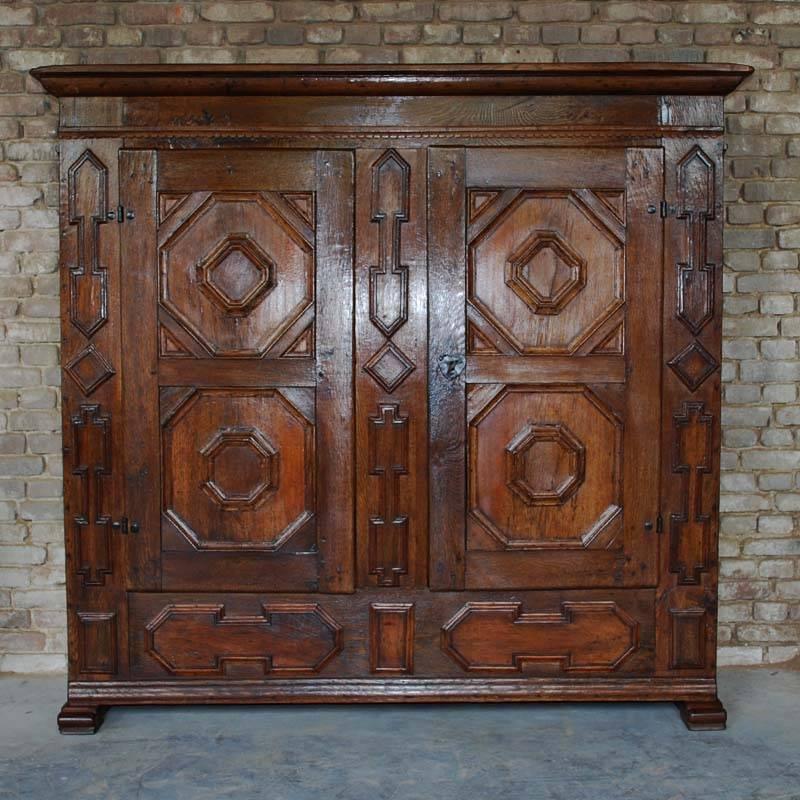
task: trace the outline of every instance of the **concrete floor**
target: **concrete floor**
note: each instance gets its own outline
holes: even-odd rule
[[[64,737],[56,733],[55,716],[64,698],[64,681],[58,678],[0,678],[0,798],[209,800],[263,798],[271,800],[581,800],[778,800],[800,800],[800,672],[727,668],[720,674],[721,696],[729,711],[729,729],[724,732],[689,733],[672,704],[563,704],[517,705],[124,708],[111,709],[98,736]]]

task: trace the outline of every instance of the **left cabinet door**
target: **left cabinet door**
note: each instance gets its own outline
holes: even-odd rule
[[[69,672],[71,680],[110,680],[127,670],[125,581],[126,541],[124,530],[122,419],[119,229],[116,212],[118,192],[118,154],[121,143],[117,138],[61,141],[60,198],[60,273],[62,352],[62,399],[66,568],[68,598]]]
[[[139,532],[131,535],[128,589],[232,591],[351,591],[353,586],[352,351],[353,155],[340,151],[257,150],[127,151],[120,153],[123,353],[124,357],[125,466],[128,516]]]

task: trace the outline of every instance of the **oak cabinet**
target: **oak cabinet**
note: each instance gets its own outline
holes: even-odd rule
[[[34,71],[47,90],[61,97],[61,248],[63,400],[69,626],[69,696],[58,720],[61,732],[94,732],[107,706],[130,703],[622,699],[677,701],[690,728],[724,726],[715,680],[722,198],[722,100],[750,71],[731,65],[599,65],[495,67],[54,67]]]

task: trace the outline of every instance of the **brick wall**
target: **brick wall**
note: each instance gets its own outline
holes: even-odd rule
[[[727,103],[728,154],[725,301],[724,423],[721,618],[721,663],[771,663],[790,660],[800,653],[800,487],[799,308],[800,194],[800,2],[263,2],[259,0],[192,2],[7,2],[0,2],[0,136],[3,157],[0,167],[0,671],[43,671],[64,668],[65,629],[58,395],[56,101],[42,94],[27,70],[43,64],[121,62],[481,62],[607,60],[733,61],[751,64],[758,71]]]

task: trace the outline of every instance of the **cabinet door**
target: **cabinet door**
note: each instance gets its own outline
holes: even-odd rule
[[[352,155],[339,152],[285,151],[128,151],[121,157],[122,202],[131,217],[122,227],[127,479],[129,517],[139,525],[129,566],[129,587],[140,588],[287,591],[349,591],[353,581],[351,377],[352,347]]]
[[[431,575],[434,588],[551,588],[654,585],[658,551],[660,335],[662,229],[657,210],[662,194],[662,154],[658,149],[574,149],[542,148],[435,150],[430,163],[431,370]]]

